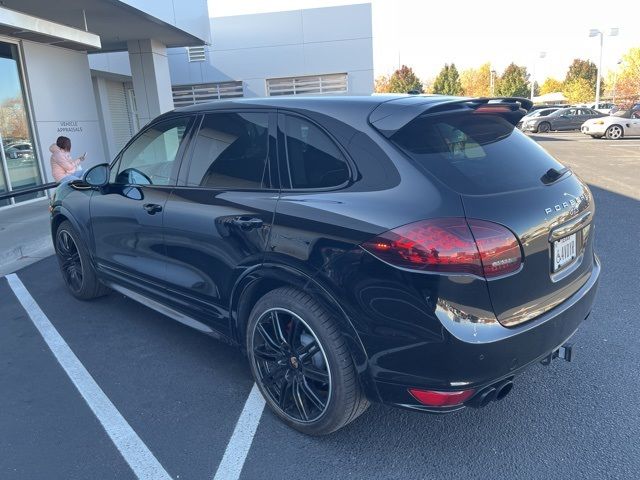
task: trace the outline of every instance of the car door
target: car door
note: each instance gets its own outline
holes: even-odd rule
[[[144,128],[126,147],[111,166],[110,180],[107,185],[94,193],[91,198],[91,226],[94,244],[94,257],[98,268],[105,274],[135,290],[158,294],[162,289],[166,267],[164,259],[163,229],[164,208],[170,193],[176,182],[179,163],[190,127],[196,117],[180,116],[158,121]]]
[[[272,224],[279,191],[271,157],[275,154],[275,114],[267,111],[222,111],[203,114],[201,124],[188,153],[189,162],[183,162],[178,185],[171,194],[165,208],[164,228],[167,259],[167,287],[177,308],[228,337],[230,331],[228,312],[231,295],[237,279],[249,270],[261,265]]]
[[[267,262],[287,263],[292,267],[312,276],[321,268],[332,254],[346,247],[342,239],[351,237],[355,231],[349,205],[355,200],[353,192],[347,193],[346,189],[355,176],[355,168],[350,164],[344,151],[330,134],[311,119],[291,113],[280,113],[278,121],[278,138],[281,192],[266,258]],[[379,206],[372,204],[373,210]]]
[[[625,121],[625,135],[630,136],[640,136],[640,111],[631,112],[630,118]]]
[[[579,129],[583,123],[590,119],[599,117],[601,114],[592,109],[584,108],[579,109],[579,113],[575,128]]]
[[[577,122],[578,108],[569,108],[562,111],[555,123],[555,130],[569,130],[575,128],[575,123]]]

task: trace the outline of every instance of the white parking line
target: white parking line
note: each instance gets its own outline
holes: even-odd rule
[[[120,453],[138,478],[143,480],[170,479],[170,476],[109,399],[82,364],[40,308],[16,274],[12,273],[6,276],[10,287],[51,351],[63,369],[95,415],[110,438]]]
[[[214,480],[236,480],[239,478],[258,426],[265,406],[265,402],[257,386],[254,384],[248,397],[230,440],[215,475]]]

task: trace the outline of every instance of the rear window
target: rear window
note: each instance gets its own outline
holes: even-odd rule
[[[528,138],[508,121],[498,115],[466,113],[418,117],[393,135],[390,139],[403,150],[421,167],[429,172],[451,188],[463,194],[474,195],[491,194],[543,185],[540,179],[550,168],[560,169],[564,167],[537,144]]]

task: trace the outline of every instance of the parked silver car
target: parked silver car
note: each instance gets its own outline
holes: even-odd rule
[[[626,136],[640,136],[640,110],[619,110],[613,115],[602,118],[588,120],[582,125],[581,130],[583,134],[596,138],[606,137],[607,139],[616,140]]]

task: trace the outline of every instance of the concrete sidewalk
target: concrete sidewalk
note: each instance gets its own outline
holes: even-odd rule
[[[6,275],[40,259],[54,254],[49,225],[49,200],[46,196],[41,199],[25,204],[21,204],[0,210],[0,275]]]

